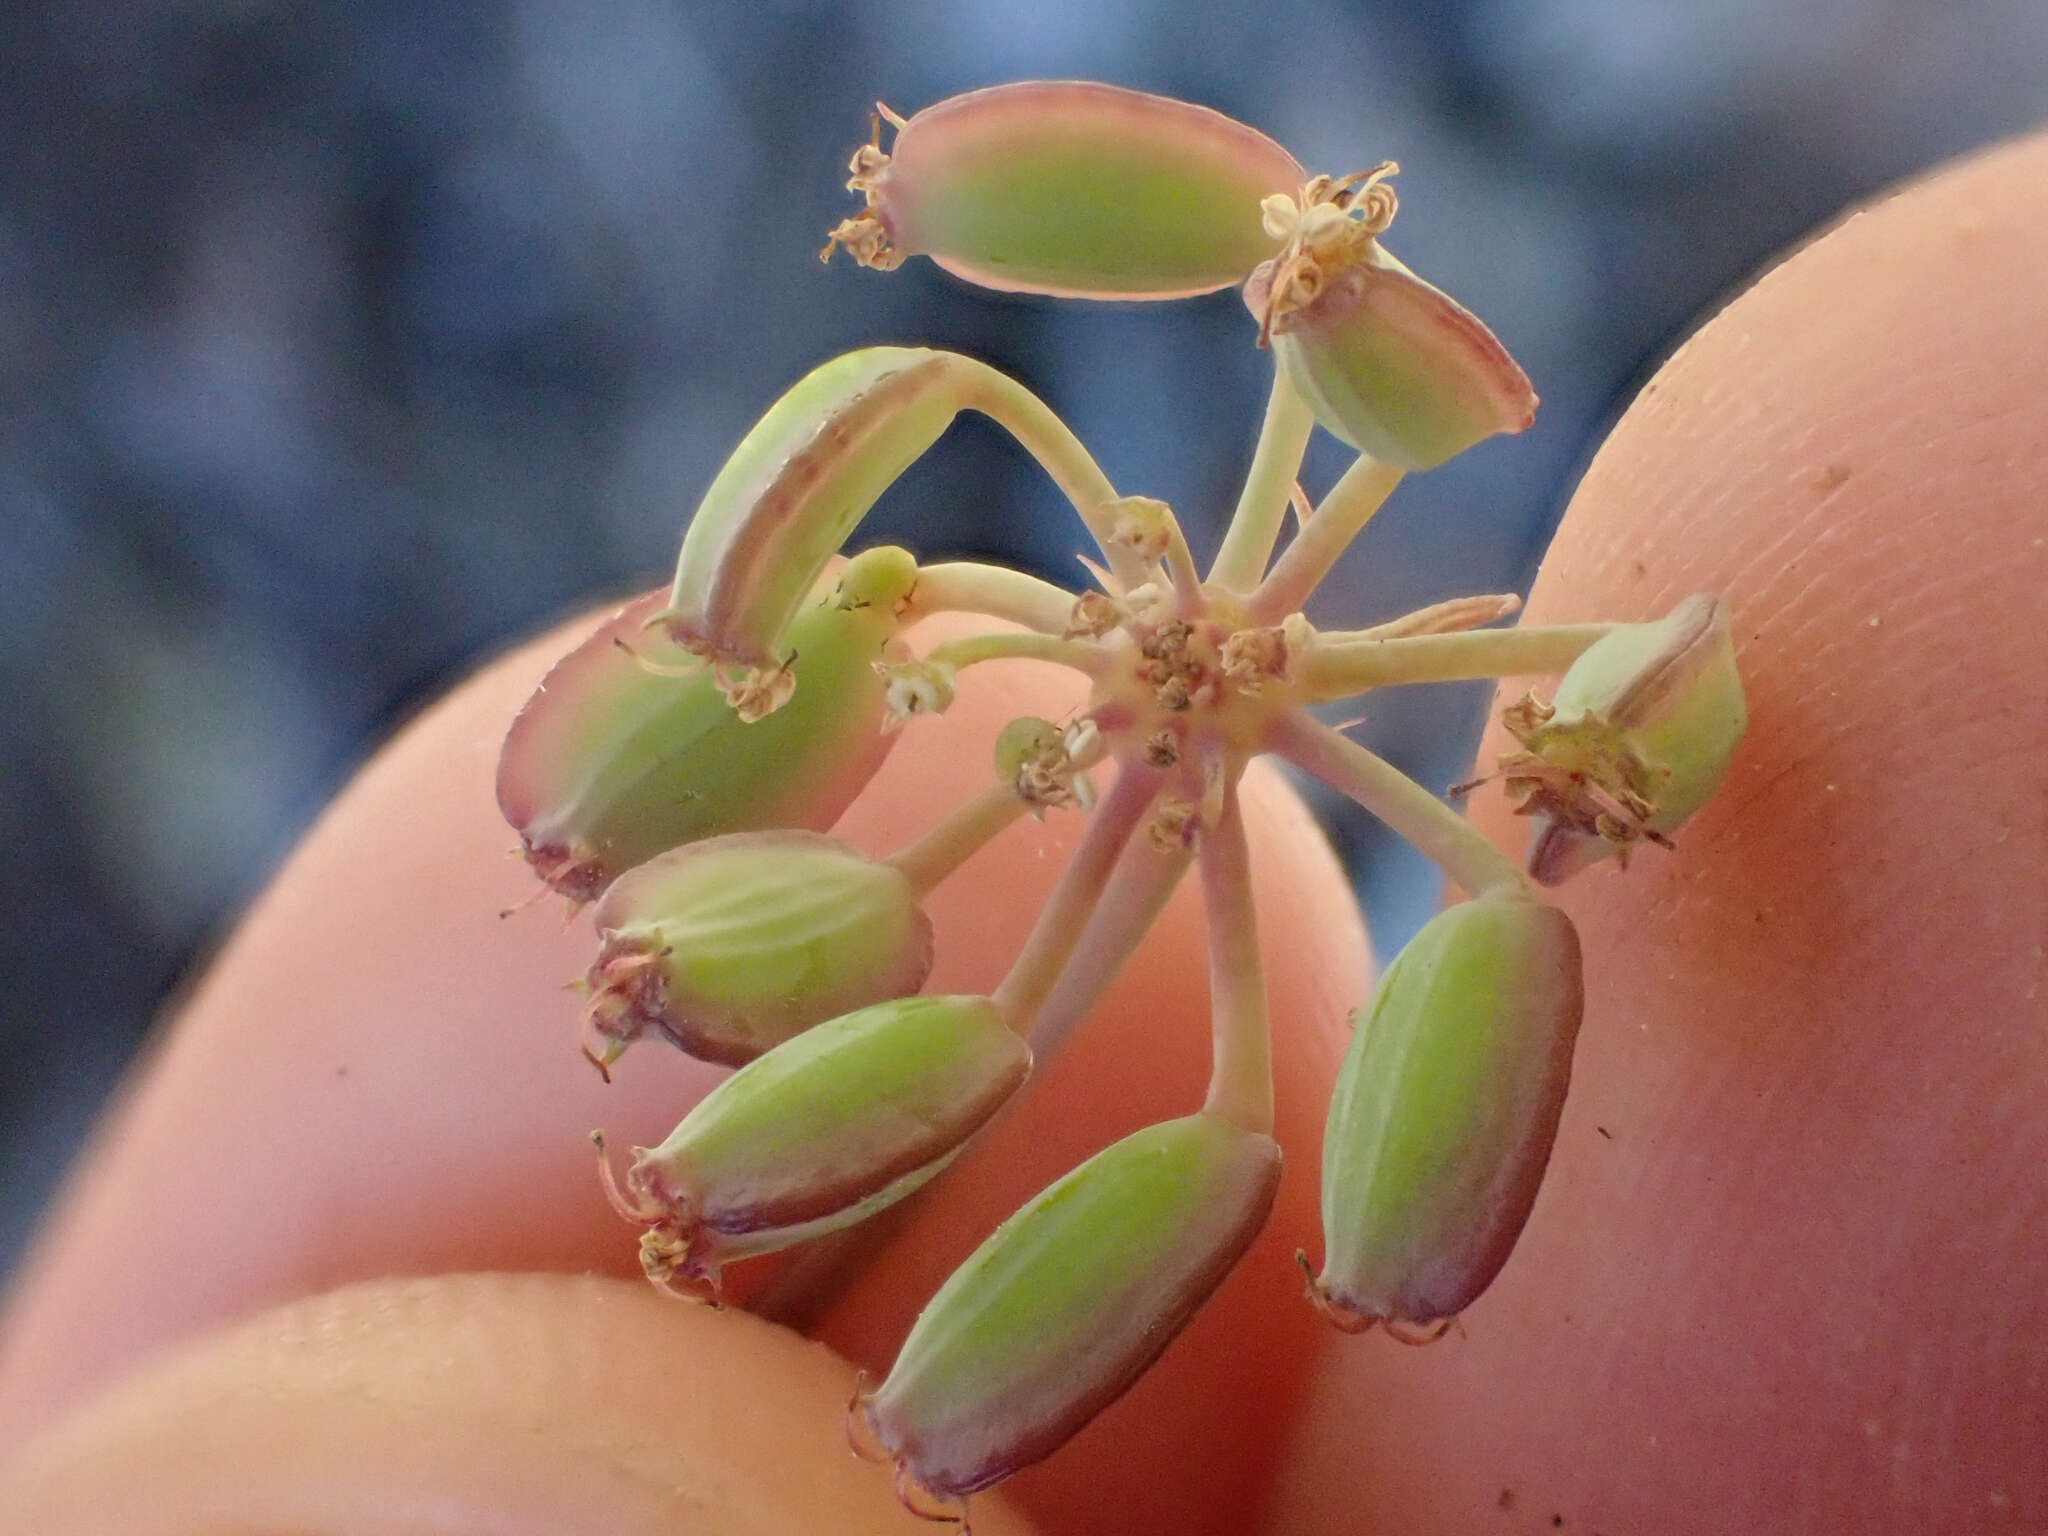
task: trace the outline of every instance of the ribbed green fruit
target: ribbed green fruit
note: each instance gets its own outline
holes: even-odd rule
[[[920,252],[965,280],[996,289],[1092,298],[1157,299],[1206,292],[1240,281],[1279,245],[1262,227],[1260,203],[1268,195],[1293,193],[1306,177],[1293,155],[1266,136],[1211,109],[1092,81],[1030,81],[973,91],[921,110],[904,124],[878,170],[855,175],[870,197],[870,211],[850,224],[870,223],[881,240],[871,264],[887,266]]]
[[[651,1230],[642,1243],[643,1263],[658,1281],[680,1276],[715,1286],[722,1264],[749,1255],[779,1250],[857,1222],[901,1198],[940,1171],[1029,1075],[1031,1052],[988,998],[976,996],[914,996],[883,1002],[817,1025],[743,1067],[700,1102],[659,1147],[639,1150],[626,1182]]]
[[[701,1059],[739,1066],[825,1019],[917,991],[931,968],[932,927],[907,879],[897,868],[825,835],[807,831],[764,831],[701,840],[663,854],[629,871],[610,887],[593,916],[602,946],[588,977],[594,991],[591,1014],[607,1065],[632,1040],[652,1030]]]
[[[1382,1322],[1399,1337],[1425,1336],[1469,1305],[1499,1273],[1525,1224],[1545,1171],[1568,1087],[1572,1053],[1583,1009],[1580,949],[1572,923],[1558,910],[1519,894],[1467,900],[1433,917],[1393,961],[1358,1023],[1332,1097],[1326,1127],[1321,1194],[1325,1260],[1312,1292],[1329,1316],[1349,1330]]]
[[[1525,374],[1490,330],[1471,312],[1409,270],[1374,240],[1360,240],[1313,301],[1272,322],[1271,344],[1293,387],[1328,431],[1374,458],[1407,470],[1430,469],[1494,433],[1521,431],[1531,424],[1538,401]],[[1256,314],[1265,312],[1272,272],[1263,266],[1246,285],[1246,301]]]
[[[847,606],[834,598],[836,583],[827,575],[785,633],[800,683],[784,707],[752,723],[738,718],[708,664],[689,676],[662,675],[641,664],[632,651],[649,643],[644,623],[660,606],[664,594],[650,593],[629,604],[554,667],[512,724],[501,753],[496,786],[499,805],[540,878],[571,899],[591,900],[622,872],[658,853],[702,837],[772,827],[829,828],[871,778],[898,737],[882,731],[886,685],[872,664],[902,658],[896,613],[885,603]],[[878,551],[869,551],[846,568],[850,574]]]
[[[882,1386],[856,1408],[861,1428],[917,1488],[946,1499],[970,1494],[1049,1454],[1136,1381],[1229,1273],[1263,1225],[1278,1187],[1281,1153],[1275,1140],[1205,1112],[1140,1130],[1098,1154],[1035,1197],[988,1238],[927,1304]]]

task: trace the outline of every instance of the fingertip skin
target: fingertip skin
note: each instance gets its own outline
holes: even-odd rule
[[[927,1529],[897,1505],[887,1478],[849,1453],[839,1427],[853,1372],[827,1350],[743,1313],[665,1301],[643,1284],[587,1277],[503,1274],[371,1282],[290,1304],[177,1352],[15,1453],[0,1472],[0,1529],[61,1536],[186,1536],[195,1531],[345,1533],[351,1536],[669,1536],[682,1531],[761,1536],[807,1531],[878,1533]],[[1020,1536],[1029,1529],[993,1499],[976,1501],[975,1529]]]
[[[587,1133],[601,1126],[616,1146],[655,1145],[725,1072],[653,1044],[632,1051],[605,1085],[576,1052],[577,998],[563,987],[589,965],[596,938],[550,901],[501,918],[536,888],[492,797],[493,772],[508,723],[554,661],[590,632],[586,616],[500,658],[400,732],[338,796],[194,987],[75,1172],[0,1312],[0,1447],[11,1446],[166,1349],[291,1298],[378,1276],[496,1269],[639,1275],[635,1232],[604,1202]],[[1293,1153],[1269,1230],[1167,1359],[1056,1457],[1019,1477],[1049,1528],[1132,1525],[1194,1533],[1242,1531],[1263,1494],[1321,1327],[1299,1300],[1291,1255],[1314,1224],[1313,1144],[1350,1009],[1369,989],[1369,952],[1340,865],[1298,797],[1262,766],[1246,782],[1245,804],[1275,1017],[1280,1139]],[[1199,894],[1189,881],[1067,1047],[806,1328],[879,1376],[922,1302],[1003,1216],[1058,1175],[1132,1127],[1199,1103],[1208,1067],[1207,975]],[[988,780],[988,741],[1018,713],[1061,719],[1078,701],[1071,675],[1036,662],[999,661],[972,669],[951,711],[916,724],[835,833],[871,854],[896,849]],[[985,993],[1007,970],[1084,823],[1076,813],[1015,822],[933,892],[934,992]],[[778,1258],[732,1267],[734,1294],[752,1295]],[[932,619],[918,644],[958,631]]]
[[[1417,1353],[1369,1339],[1332,1341],[1269,1528],[1459,1533],[1490,1527],[1503,1503],[1579,1532],[2036,1532],[2048,1528],[2042,1232],[2048,1231],[2047,709],[2041,628],[2048,556],[2048,135],[1976,155],[1850,218],[1776,268],[1702,328],[1652,380],[1589,468],[1536,583],[1523,622],[1652,618],[1690,590],[1723,592],[1750,706],[1749,729],[1716,796],[1661,850],[1584,874],[1556,892],[1585,939],[1587,1014],[1555,1156],[1515,1261],[1464,1319],[1465,1336]],[[1529,836],[1493,795],[1473,811],[1507,847]]]

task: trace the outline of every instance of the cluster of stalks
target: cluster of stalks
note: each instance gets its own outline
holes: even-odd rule
[[[932,1297],[887,1375],[850,1410],[855,1447],[895,1465],[898,1491],[914,1511],[964,1523],[966,1497],[1052,1451],[1137,1378],[1227,1275],[1266,1220],[1279,1180],[1267,1009],[1239,784],[1250,760],[1270,753],[1347,794],[1433,859],[1464,893],[1399,954],[1362,1010],[1329,1107],[1322,1184],[1324,1258],[1308,1294],[1338,1326],[1430,1340],[1493,1280],[1523,1227],[1550,1153],[1582,1009],[1578,938],[1536,889],[1670,835],[1716,785],[1744,722],[1723,604],[1702,594],[1654,622],[1497,629],[1519,606],[1512,593],[1457,598],[1365,630],[1318,630],[1302,606],[1402,478],[1533,419],[1530,384],[1486,326],[1383,249],[1396,209],[1389,162],[1349,177],[1311,176],[1273,140],[1208,110],[1106,86],[1040,81],[973,92],[919,113],[855,154],[850,185],[866,202],[827,243],[878,269],[923,253],[969,282],[1018,292],[1161,300],[1239,284],[1276,371],[1251,466],[1215,560],[1201,571],[1168,504],[1118,490],[1060,418],[1016,381],[957,353],[875,346],[824,363],[773,405],[720,470],[687,529],[673,585],[625,607],[557,666],[510,729],[498,797],[546,885],[596,909],[583,1050],[607,1074],[632,1042],[653,1037],[735,1070],[658,1145],[604,1180],[658,1285],[715,1301],[724,1265],[850,1227],[936,1178],[1094,1002],[1193,864],[1203,889],[1211,958],[1212,1075],[1202,1104],[1106,1147],[1013,1214]],[[991,416],[1046,468],[1095,542],[1091,587],[1077,593],[1018,571],[881,547],[838,558],[863,515],[965,408]],[[1550,674],[1562,681],[1506,712],[1519,746],[1498,773],[1536,825],[1526,873],[1436,796],[1311,711],[1377,688],[1449,679]],[[950,704],[964,669],[1018,656],[1069,668],[1087,682],[1087,705],[1070,721],[1017,718],[993,742],[987,786],[886,858],[826,835],[887,754]],[[1012,967],[987,996],[930,996],[930,891],[1020,815],[1085,814],[1087,829]],[[1355,463],[1312,506],[1296,476],[1317,424],[1359,450]],[[993,622],[918,648],[919,620],[944,612]]]

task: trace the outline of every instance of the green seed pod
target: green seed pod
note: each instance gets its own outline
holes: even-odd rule
[[[627,872],[610,886],[594,915],[602,946],[590,973],[592,1057],[606,1068],[641,1034],[656,1032],[701,1059],[739,1066],[826,1019],[917,991],[931,968],[932,928],[903,872],[840,841],[811,831],[765,831],[710,838],[669,851]]]
[[[782,396],[743,439],[707,490],[686,530],[668,605],[659,617],[671,637],[687,649],[727,667],[774,668],[788,652],[783,633],[834,554],[880,495],[942,434],[963,403],[962,358],[923,349],[875,347],[845,354],[816,368]],[[905,570],[892,602],[907,598],[915,576],[914,562]]]
[[[1450,297],[1415,275],[1370,237],[1353,238],[1321,267],[1304,266],[1293,275],[1315,295],[1290,307],[1274,288],[1287,281],[1283,262],[1268,263],[1253,274],[1244,291],[1253,313],[1270,318],[1270,342],[1292,385],[1327,431],[1385,463],[1411,470],[1428,470],[1494,433],[1517,433],[1531,424],[1538,401],[1526,376],[1487,326]]]
[[[1031,1052],[988,998],[973,996],[915,996],[883,1002],[816,1026],[740,1069],[698,1104],[659,1148],[637,1150],[623,1191],[610,1191],[622,1214],[649,1227],[640,1244],[644,1268],[656,1283],[691,1282],[715,1291],[725,1262],[786,1248],[859,1221],[893,1203],[935,1175],[1022,1083],[1030,1068]]]
[[[1527,700],[1507,711],[1506,720],[1526,751],[1502,763],[1507,788],[1539,822],[1528,865],[1537,880],[1553,886],[1611,855],[1624,861],[1638,840],[1668,844],[1670,834],[1713,795],[1746,728],[1746,704],[1724,601],[1714,594],[1693,594],[1659,621],[1621,626],[1591,646],[1565,674],[1550,707]]]
[[[1329,1317],[1350,1332],[1382,1322],[1392,1336],[1411,1342],[1434,1337],[1489,1285],[1508,1257],[1528,1217],[1549,1157],[1569,1081],[1571,1059],[1583,1005],[1580,947],[1565,914],[1521,895],[1492,895],[1454,905],[1428,922],[1388,968],[1356,1029],[1332,1097],[1326,1127],[1321,1200],[1326,1256],[1310,1293]]]
[[[1282,1157],[1277,1141],[1213,1115],[1200,1113],[1140,1130],[1108,1148],[1043,1191],[990,1236],[928,1302],[881,1387],[856,1401],[850,1425],[856,1438],[897,1463],[899,1491],[914,1509],[940,1509],[1048,1455],[1133,1384],[1220,1284],[1262,1227],[1277,1191]]]
[[[641,661],[629,647],[646,643],[645,623],[663,597],[650,593],[628,605],[553,668],[511,726],[500,757],[496,789],[501,812],[521,837],[528,861],[548,886],[577,901],[592,899],[623,871],[663,851],[705,836],[773,827],[827,828],[836,821],[880,765],[897,738],[882,732],[885,684],[873,665],[907,655],[895,638],[899,620],[891,604],[841,605],[828,577],[785,637],[800,660],[803,683],[784,708],[751,723],[738,718],[708,665],[686,676],[664,675]]]
[[[926,108],[901,125],[889,154],[869,145],[854,157],[852,188],[866,194],[869,207],[832,233],[860,262],[887,269],[920,252],[962,279],[993,289],[1104,299],[1164,299],[1211,291],[1240,281],[1280,244],[1261,227],[1261,199],[1297,190],[1305,174],[1292,155],[1265,135],[1207,108],[1109,85],[1071,81],[1030,81],[973,91]]]

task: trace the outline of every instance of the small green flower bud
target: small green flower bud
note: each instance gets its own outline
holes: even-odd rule
[[[1105,1150],[1039,1194],[990,1236],[928,1302],[881,1387],[856,1401],[849,1426],[854,1436],[897,1462],[899,1491],[913,1508],[942,1508],[1048,1455],[1133,1384],[1221,1283],[1264,1224],[1278,1187],[1282,1154],[1275,1140],[1205,1112],[1140,1130]]]
[[[788,630],[787,642],[800,654],[805,682],[785,707],[751,724],[737,718],[709,665],[677,677],[643,662],[631,648],[646,642],[645,623],[663,595],[650,593],[625,607],[553,668],[511,726],[501,753],[496,786],[500,809],[521,838],[528,860],[547,885],[576,901],[592,899],[623,871],[665,850],[708,835],[781,826],[823,829],[835,822],[880,765],[896,738],[881,731],[885,689],[872,664],[901,657],[897,615],[888,605],[839,606],[829,577]]]
[[[811,831],[765,831],[706,839],[669,851],[627,872],[610,886],[594,915],[602,946],[588,977],[594,993],[586,1016],[596,1040],[592,1057],[607,1068],[633,1039],[653,1030],[700,1059],[739,1066],[821,1021],[918,990],[931,969],[932,927],[902,871],[829,837]]]
[[[878,605],[900,612],[917,586],[919,575],[917,561],[910,551],[899,546],[883,545],[871,548],[853,556],[839,574],[834,600],[839,606],[848,608]]]
[[[1621,626],[1591,646],[1564,675],[1551,706],[1526,699],[1504,711],[1504,720],[1525,750],[1502,761],[1502,775],[1521,812],[1539,818],[1528,866],[1535,879],[1552,886],[1609,856],[1624,862],[1638,840],[1669,845],[1669,837],[1718,787],[1746,726],[1746,701],[1735,657],[1726,604],[1714,594],[1694,594],[1659,621]]]
[[[816,368],[785,393],[742,440],[706,492],[686,530],[668,605],[658,617],[674,641],[724,667],[771,669],[788,653],[783,633],[832,557],[879,496],[944,432],[963,402],[959,357],[923,349],[876,347],[848,353]],[[884,568],[878,560],[861,580],[879,578]]]
[[[993,760],[998,779],[1011,782],[1040,764],[1065,755],[1064,734],[1053,722],[1039,717],[1021,716],[1011,720],[998,732],[993,748]]]
[[[622,1214],[649,1227],[641,1242],[642,1265],[656,1283],[692,1282],[715,1293],[724,1263],[782,1249],[860,1221],[895,1202],[938,1173],[1022,1083],[1030,1068],[1031,1052],[988,998],[972,996],[914,996],[883,1002],[816,1026],[740,1069],[699,1103],[659,1148],[637,1150],[623,1191],[610,1190]]]
[[[1452,906],[1428,922],[1389,967],[1357,1026],[1333,1094],[1326,1126],[1321,1200],[1326,1261],[1310,1292],[1327,1316],[1350,1332],[1378,1323],[1404,1342],[1432,1338],[1492,1283],[1525,1224],[1546,1167],[1564,1101],[1583,1003],[1580,947],[1567,916],[1524,895],[1491,895]]]
[[[1286,251],[1254,272],[1243,291],[1290,382],[1323,426],[1342,440],[1386,463],[1410,470],[1430,469],[1496,432],[1519,432],[1531,424],[1538,401],[1525,374],[1484,323],[1441,291],[1416,276],[1381,246],[1375,236],[1393,216],[1391,192],[1380,179],[1392,169],[1386,165],[1364,177],[1313,183],[1284,219],[1278,206],[1267,210],[1274,226],[1291,236]]]
[[[1279,245],[1262,227],[1259,204],[1268,195],[1293,192],[1305,177],[1294,157],[1268,137],[1211,109],[1090,81],[1031,81],[978,90],[935,104],[900,125],[890,154],[871,143],[855,155],[849,187],[866,195],[868,208],[835,229],[825,254],[841,243],[863,264],[891,269],[908,255],[923,253],[960,278],[994,289],[1097,298],[1175,298],[1238,283]]]

